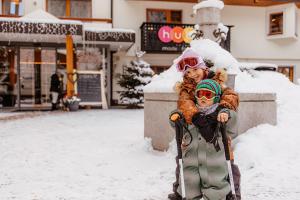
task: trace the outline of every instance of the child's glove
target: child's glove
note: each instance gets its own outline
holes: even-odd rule
[[[222,108],[218,114],[217,120],[220,122],[225,123],[230,119],[230,113],[229,109],[225,108]]]
[[[179,113],[175,113],[170,116],[170,120],[174,122],[178,120],[179,118],[180,120],[180,114]]]

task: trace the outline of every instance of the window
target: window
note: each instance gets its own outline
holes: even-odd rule
[[[180,10],[172,10],[154,9],[147,9],[147,22],[165,23],[182,23],[182,11]]]
[[[1,1],[2,5],[2,15],[21,16],[24,15],[24,6],[22,0],[3,0]]]
[[[60,17],[64,17],[83,18],[92,18],[92,4],[91,0],[47,0],[47,11],[55,16]]]
[[[279,72],[285,75],[289,78],[292,83],[294,79],[294,67],[292,66],[279,66],[278,68],[278,72]]]
[[[283,34],[283,12],[279,13],[274,13],[270,14],[269,29],[269,35],[274,35]]]
[[[84,18],[92,18],[92,11],[91,13],[92,8],[92,4],[91,0],[72,0],[71,3],[70,8],[71,6],[71,17]]]

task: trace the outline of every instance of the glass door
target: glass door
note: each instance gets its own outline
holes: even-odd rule
[[[51,75],[55,73],[56,67],[56,49],[51,49],[38,47],[36,48],[20,48],[20,77],[21,93],[20,97],[21,107],[29,107],[50,106],[50,93],[51,79]]]

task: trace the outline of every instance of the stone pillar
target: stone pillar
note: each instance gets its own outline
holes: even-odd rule
[[[214,37],[214,32],[218,30],[218,24],[220,23],[221,19],[221,15],[220,11],[222,11],[218,8],[212,7],[204,7],[206,8],[201,8],[196,11],[197,12],[196,17],[196,24],[198,24],[201,31],[202,31],[204,39],[209,39],[213,41],[215,41],[218,39],[215,35]]]

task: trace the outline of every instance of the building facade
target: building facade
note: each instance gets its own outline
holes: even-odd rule
[[[79,21],[83,27],[82,40],[73,43],[76,52],[74,68],[83,71],[91,71],[94,65],[76,63],[79,60],[90,60],[79,55],[101,58],[93,62],[102,66],[94,69],[102,69],[105,65],[106,89],[107,101],[109,105],[118,105],[120,87],[118,85],[118,74],[122,74],[124,66],[134,59],[136,50],[146,50],[144,60],[151,64],[153,70],[158,74],[172,66],[173,61],[188,44],[188,39],[183,37],[184,31],[188,31],[197,21],[196,17],[193,13],[193,6],[198,2],[194,0],[151,0],[147,1],[143,0],[0,0],[1,14],[0,19],[15,18],[27,15],[38,10],[42,10],[63,21]],[[295,83],[300,77],[300,42],[298,38],[300,26],[300,12],[296,4],[292,3],[278,5],[272,2],[255,3],[249,0],[225,0],[225,6],[221,14],[221,20],[225,25],[230,26],[230,39],[227,45],[234,57],[240,61],[269,63],[278,64],[280,72],[284,73]],[[26,41],[18,41],[18,45],[23,42],[27,44],[26,48],[21,45],[20,61],[20,70],[23,75],[15,76],[10,70],[9,74],[11,86],[13,82],[21,93],[18,100],[33,105],[48,101],[48,93],[42,91],[40,95],[36,90],[46,91],[49,86],[49,76],[59,67],[66,70],[67,60],[66,41],[55,42],[43,41],[43,45],[31,38],[27,38]],[[0,35],[0,41],[7,55],[5,59],[9,59],[13,62],[18,63],[17,57],[10,53],[8,47],[12,47],[12,38],[6,38],[7,34]],[[179,35],[178,41],[167,40],[169,36],[168,28],[175,29]],[[44,75],[36,77],[34,64],[40,63]],[[33,60],[35,53],[42,60]],[[126,35],[131,39],[122,40]],[[42,48],[41,54],[35,52]],[[64,79],[69,79],[67,74]],[[21,82],[18,87],[17,81]],[[163,39],[158,36],[162,34]],[[77,78],[72,77],[72,81]]]
[[[231,1],[225,0],[225,6],[221,13],[221,20],[224,25],[232,26],[230,33],[230,50],[233,56],[238,60],[243,62],[272,63],[279,66],[278,70],[288,76],[295,84],[300,77],[300,43],[298,34],[300,30],[300,15],[299,4],[289,3],[278,4],[271,1],[260,3],[254,3],[248,0],[240,1]],[[135,48],[142,49],[142,45],[143,39],[141,35],[141,27],[144,22],[151,22],[150,16],[152,11],[157,11],[157,15],[167,17],[158,17],[157,22],[167,23],[194,24],[197,20],[193,12],[193,7],[198,1],[153,1],[131,0],[114,0],[114,25],[134,29],[137,34]],[[158,72],[168,68],[179,53],[161,52],[155,53],[148,52],[143,58],[150,63],[154,70]],[[125,53],[117,53],[114,57],[116,61],[114,63],[114,70],[120,72],[122,69],[122,65],[126,60]],[[177,21],[173,21],[169,19],[170,11],[175,13],[181,11],[181,18]],[[280,31],[276,32],[276,23],[275,26],[275,33],[271,33],[270,26],[272,20],[277,20]],[[114,83],[114,98],[117,99],[117,92],[119,89],[115,81]],[[124,61],[119,58],[124,58]],[[279,12],[279,16],[276,16]]]

